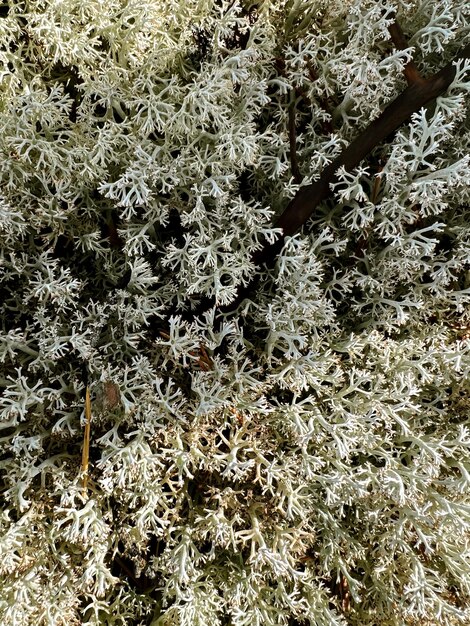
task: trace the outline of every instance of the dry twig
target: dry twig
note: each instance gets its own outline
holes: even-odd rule
[[[87,493],[88,481],[89,452],[90,446],[91,418],[91,403],[89,386],[86,387],[85,408],[85,425],[81,467],[82,473],[82,483],[84,495]]]

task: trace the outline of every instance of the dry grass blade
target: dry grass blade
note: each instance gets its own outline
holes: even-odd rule
[[[88,475],[89,455],[90,443],[91,421],[91,403],[89,386],[86,387],[85,410],[85,426],[82,456],[82,463],[81,467],[82,473],[82,480],[84,495],[86,495],[88,483]]]

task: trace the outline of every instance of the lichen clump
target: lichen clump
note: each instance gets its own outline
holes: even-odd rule
[[[470,7],[460,0],[24,0],[0,5],[0,493],[0,622],[5,626],[346,626],[461,625],[470,624],[470,236],[468,60],[458,62],[452,86],[379,146],[353,172],[340,171],[333,192],[299,233],[287,238],[272,268],[255,264],[255,253],[281,235],[274,222],[302,185],[319,179],[321,172],[406,85],[403,72],[411,57],[423,76],[437,71],[468,43]],[[86,489],[82,462],[86,389],[92,398]],[[399,19],[410,45],[397,50],[388,28]],[[234,312],[226,309],[255,278],[256,286]]]

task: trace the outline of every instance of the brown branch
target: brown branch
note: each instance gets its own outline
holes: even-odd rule
[[[323,170],[318,181],[300,188],[285,210],[273,226],[282,228],[284,234],[272,245],[266,244],[264,248],[253,255],[252,260],[256,265],[272,267],[283,245],[285,237],[294,235],[310,218],[318,205],[332,194],[331,185],[337,181],[337,172],[340,167],[344,167],[346,171],[351,171],[379,144],[399,128],[413,114],[445,92],[455,78],[455,63],[451,62],[429,79],[414,80],[388,107],[331,163]],[[236,300],[228,306],[221,308],[222,314],[234,311],[248,295],[253,292],[259,282],[259,278],[239,290]],[[454,59],[470,58],[470,46],[466,46]]]
[[[331,194],[330,184],[337,180],[336,174],[338,169],[343,166],[348,172],[355,168],[378,144],[395,131],[413,114],[443,93],[451,84],[455,76],[455,66],[452,61],[440,71],[430,78],[420,83],[414,83],[406,88],[384,111],[379,117],[375,120],[329,165],[324,169],[319,180],[312,184],[301,187],[296,195],[275,224],[276,227],[282,227],[284,236],[292,235],[310,218],[318,204]],[[470,58],[470,46],[467,46],[457,58]]]
[[[398,50],[403,50],[409,47],[408,43],[400,26],[396,21],[388,27],[393,42]],[[411,59],[404,68],[404,75],[409,85],[416,83],[425,82],[425,80],[420,74],[414,62]]]

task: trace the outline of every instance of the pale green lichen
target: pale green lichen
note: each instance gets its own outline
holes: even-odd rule
[[[404,86],[403,69],[412,56],[423,75],[435,72],[468,42],[468,4],[462,1],[216,0],[25,0],[0,6],[0,314],[0,488],[4,503],[0,520],[0,622],[6,626],[141,625],[166,626],[383,626],[468,624],[470,620],[469,499],[470,284],[468,62],[459,62],[454,83],[427,111],[418,112],[352,172],[340,170],[333,198],[321,204],[303,232],[287,239],[274,268],[256,268],[252,254],[280,235],[272,222],[299,189],[290,164],[289,107],[295,107],[298,164],[303,183],[311,182]],[[93,394],[89,489],[83,490],[80,462],[86,385]],[[254,276],[260,283],[236,313],[217,315]],[[410,47],[397,51],[387,31],[396,14],[408,37]],[[202,298],[209,299],[204,313],[194,311]]]

